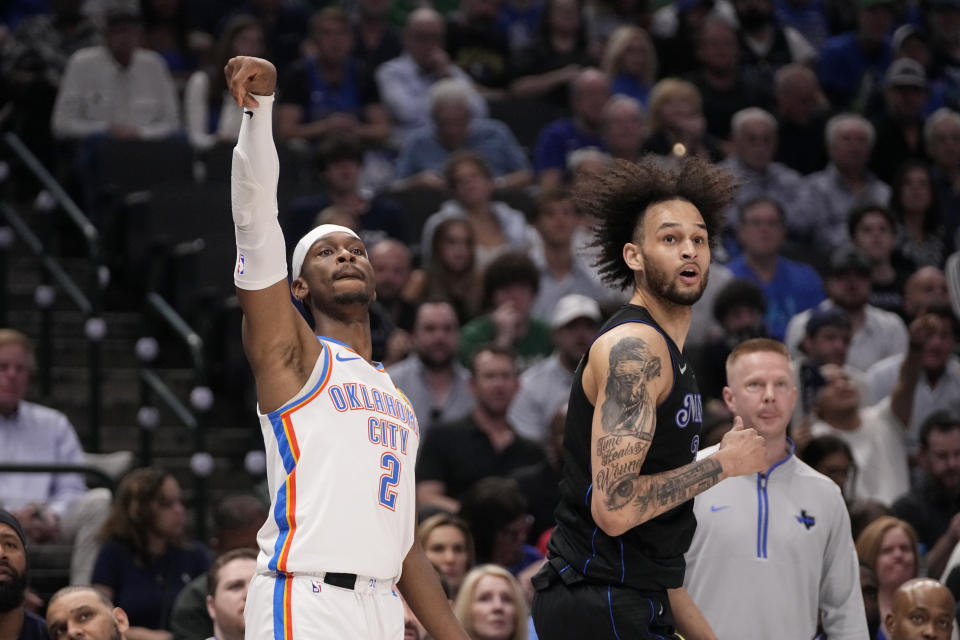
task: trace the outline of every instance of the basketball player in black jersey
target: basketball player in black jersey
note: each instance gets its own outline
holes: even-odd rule
[[[568,405],[557,523],[549,543],[548,562],[535,578],[534,621],[539,639],[676,639],[678,631],[688,640],[716,638],[683,588],[684,557],[696,526],[691,498],[727,477],[762,471],[765,467],[764,440],[752,429],[744,429],[739,418],[714,455],[696,462],[702,417],[701,400],[692,369],[681,351],[691,322],[691,306],[699,299],[707,283],[711,240],[717,237],[735,185],[730,174],[698,159],[687,159],[673,172],[648,159],[638,164],[622,162],[577,193],[578,208],[598,218],[596,233],[600,272],[609,284],[634,288],[630,302],[619,309],[603,327],[576,371]]]

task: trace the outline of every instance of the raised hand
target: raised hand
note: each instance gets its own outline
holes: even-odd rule
[[[255,107],[260,105],[252,95],[268,96],[273,94],[275,90],[277,77],[276,69],[272,63],[264,59],[246,56],[238,56],[230,59],[224,69],[228,91],[240,107]]]
[[[927,313],[919,316],[912,321],[908,327],[909,335],[909,344],[911,350],[922,351],[930,338],[938,333],[942,322],[946,322],[941,316],[931,313]]]
[[[717,455],[721,456],[721,462],[723,470],[728,477],[751,474],[765,471],[767,468],[765,440],[752,428],[745,428],[741,417],[737,416],[734,420],[734,427],[724,435]]]

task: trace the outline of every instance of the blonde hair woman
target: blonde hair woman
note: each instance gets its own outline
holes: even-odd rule
[[[650,93],[648,122],[650,134],[645,143],[643,150],[661,155],[679,157],[694,155],[704,156],[714,161],[720,161],[723,156],[715,139],[707,133],[701,94],[695,85],[687,81],[674,78],[666,78],[656,83]]]
[[[917,577],[919,565],[917,534],[911,524],[892,516],[882,516],[869,524],[858,536],[855,546],[860,562],[872,568],[877,576],[880,619],[884,620],[892,610],[894,595],[899,586],[908,580]]]
[[[644,29],[632,25],[622,25],[615,30],[606,44],[600,68],[612,79],[612,93],[626,95],[634,98],[647,106],[650,90],[656,79],[658,64],[656,53],[652,40]]]
[[[457,595],[467,573],[475,564],[475,552],[473,538],[468,526],[461,518],[445,513],[438,513],[422,521],[418,527],[417,538],[428,559],[447,581],[452,594]]]
[[[508,571],[499,565],[486,564],[477,567],[468,573],[464,580],[454,605],[454,612],[472,640],[528,640],[528,607],[520,585]]]

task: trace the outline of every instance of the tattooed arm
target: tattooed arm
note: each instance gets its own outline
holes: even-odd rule
[[[593,476],[591,511],[595,521],[608,535],[616,536],[690,499],[714,485],[725,477],[755,472],[765,468],[763,439],[752,430],[737,429],[714,456],[659,474],[640,475],[656,429],[656,406],[668,394],[673,384],[670,356],[662,336],[648,325],[630,324],[611,330],[594,343],[584,376],[584,389],[596,408],[593,419],[591,441],[591,465]]]

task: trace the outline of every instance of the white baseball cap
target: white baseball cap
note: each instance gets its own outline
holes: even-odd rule
[[[579,318],[588,318],[599,323],[602,317],[598,303],[589,297],[579,294],[570,294],[561,298],[555,305],[551,320],[551,327],[555,329],[562,327]]]

